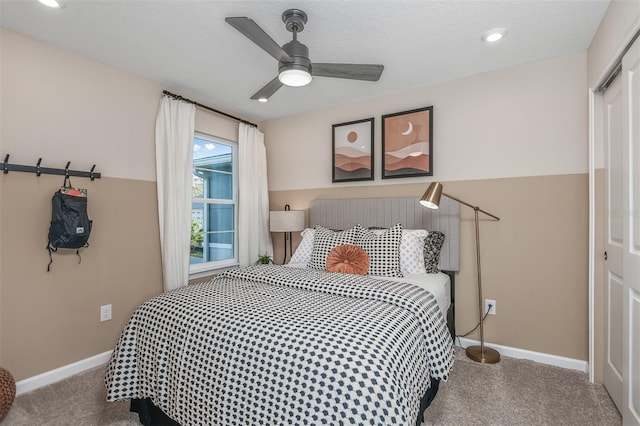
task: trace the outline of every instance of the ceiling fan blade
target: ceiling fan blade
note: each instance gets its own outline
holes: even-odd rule
[[[348,79],[372,81],[378,81],[384,69],[384,65],[366,64],[346,64],[324,63],[312,63],[312,76]]]
[[[276,59],[276,60],[286,62],[292,62],[292,58],[263,30],[251,19],[246,17],[228,17],[224,20],[231,25],[248,38]]]
[[[278,77],[276,77],[268,83],[251,97],[252,100],[268,99],[279,89],[283,86]]]

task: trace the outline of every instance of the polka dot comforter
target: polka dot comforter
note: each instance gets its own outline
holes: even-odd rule
[[[408,425],[416,422],[421,398],[429,387],[431,377],[445,381],[453,362],[453,343],[436,300],[429,292],[412,285],[352,275],[269,265],[259,265],[226,272],[209,282],[182,287],[148,300],[135,311],[122,333],[108,365],[105,379],[108,401],[148,397],[169,416],[182,425],[238,425],[343,424]]]

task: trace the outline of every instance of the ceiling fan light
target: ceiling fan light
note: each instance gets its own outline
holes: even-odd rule
[[[304,86],[310,83],[312,79],[312,77],[310,73],[304,70],[293,68],[295,69],[287,69],[280,72],[278,78],[284,85],[296,87]]]

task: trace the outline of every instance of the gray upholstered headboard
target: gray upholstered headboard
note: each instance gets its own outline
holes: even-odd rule
[[[449,271],[459,271],[460,264],[459,259],[460,211],[458,203],[446,197],[442,197],[439,210],[433,210],[421,206],[417,198],[344,199],[320,200],[313,200],[309,212],[310,226],[320,225],[333,229],[344,229],[359,223],[366,227],[389,227],[400,222],[405,229],[424,229],[432,231],[442,231],[445,235],[445,240],[441,252],[439,269]]]

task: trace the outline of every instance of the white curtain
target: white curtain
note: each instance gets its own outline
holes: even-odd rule
[[[266,149],[264,143],[264,135],[256,127],[240,123],[239,130],[239,217],[238,231],[239,261],[240,266],[245,266],[255,263],[261,255],[273,256],[271,236],[269,229],[269,208],[266,157]]]
[[[164,287],[166,291],[188,284],[189,272],[192,190],[192,151],[195,121],[195,105],[165,96],[161,101],[156,120],[156,164],[159,225]]]

